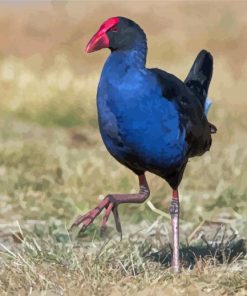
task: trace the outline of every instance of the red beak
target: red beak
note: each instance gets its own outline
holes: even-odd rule
[[[110,41],[106,33],[106,32],[114,26],[119,22],[119,17],[112,17],[105,21],[91,39],[87,45],[86,50],[87,53],[90,53],[99,50],[103,48],[109,48]]]
[[[109,46],[109,39],[104,31],[100,30],[98,30],[90,40],[86,48],[86,52],[89,53],[99,50],[103,48],[108,48]]]

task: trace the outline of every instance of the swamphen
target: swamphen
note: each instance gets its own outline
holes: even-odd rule
[[[104,66],[98,87],[97,98],[98,118],[100,132],[105,145],[110,154],[122,164],[134,172],[139,178],[139,193],[133,194],[108,194],[98,206],[86,214],[79,216],[72,226],[81,224],[85,229],[105,208],[105,213],[102,223],[102,230],[105,226],[111,211],[114,215],[117,231],[122,233],[118,212],[118,205],[124,203],[143,203],[149,196],[150,192],[145,176],[146,171],[156,174],[166,180],[173,190],[170,211],[172,224],[173,244],[172,266],[175,272],[180,271],[179,252],[179,200],[178,187],[180,183],[189,158],[201,155],[210,149],[212,140],[210,135],[216,131],[215,126],[209,123],[206,116],[208,108],[210,104],[207,98],[208,88],[212,77],[213,61],[211,54],[204,50],[199,53],[184,83],[176,77],[158,68],[149,69],[145,67],[147,51],[147,44],[145,32],[133,21],[123,17],[112,17],[104,22],[89,42],[86,48],[87,54],[107,47],[112,51]]]

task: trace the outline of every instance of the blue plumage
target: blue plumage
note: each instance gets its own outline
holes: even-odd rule
[[[145,67],[147,50],[146,37],[143,31],[137,26],[137,33],[130,47],[125,49],[112,50],[104,66],[98,87],[97,100],[99,127],[105,145],[112,156],[139,175],[148,170],[166,179],[173,188],[177,188],[181,180],[183,172],[189,157],[200,155],[209,149],[211,142],[211,126],[208,122],[206,116],[209,106],[206,97],[213,67],[209,67],[207,75],[203,72],[205,69],[204,60],[208,58],[207,64],[211,61],[210,54],[205,51],[200,53],[184,83],[174,76],[160,69],[149,69]]]
[[[188,148],[185,139],[185,129],[179,127],[179,115],[175,103],[163,97],[161,88],[158,81],[153,73],[143,67],[139,67],[134,56],[130,54],[125,57],[125,53],[117,52],[110,55],[103,69],[98,89],[97,99],[100,131],[105,144],[110,153],[118,160],[125,164],[126,159],[137,159],[136,170],[144,171],[146,167],[163,168],[182,164]],[[119,59],[123,63],[118,63]]]

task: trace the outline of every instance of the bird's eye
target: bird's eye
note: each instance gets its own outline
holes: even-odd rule
[[[115,32],[119,31],[118,30],[116,26],[112,28],[111,31]]]

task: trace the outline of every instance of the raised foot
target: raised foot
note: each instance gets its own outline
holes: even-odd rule
[[[71,231],[74,227],[81,226],[81,231],[83,231],[87,229],[87,228],[95,219],[102,211],[104,209],[105,209],[105,213],[101,224],[100,234],[103,236],[105,233],[107,227],[106,224],[111,213],[112,212],[114,216],[117,231],[120,233],[121,239],[122,237],[122,230],[120,221],[117,208],[117,205],[114,205],[114,203],[110,201],[110,199],[107,195],[100,203],[98,206],[91,210],[87,213],[83,215],[78,216],[73,223],[70,228]]]

